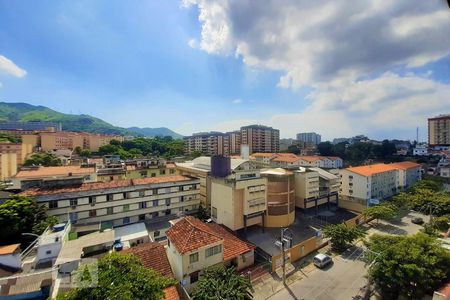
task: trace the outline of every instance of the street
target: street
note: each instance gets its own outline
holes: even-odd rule
[[[345,300],[352,299],[353,296],[362,295],[361,289],[366,285],[367,281],[365,277],[366,273],[365,264],[361,259],[363,253],[360,248],[354,247],[343,254],[333,258],[334,263],[323,269],[317,269],[308,274],[307,278],[297,281],[267,299],[277,300],[275,299],[285,300],[289,299],[318,300],[340,299]]]

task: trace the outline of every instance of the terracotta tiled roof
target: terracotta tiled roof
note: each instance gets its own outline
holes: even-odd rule
[[[256,248],[256,247],[241,240],[223,226],[213,223],[206,224],[199,220],[191,216],[187,216],[173,225],[166,233],[167,236],[170,241],[181,254],[187,253],[212,244],[222,241],[223,245],[224,260],[226,261]]]
[[[0,248],[0,255],[6,255],[15,253],[20,247],[20,244],[10,244],[12,245],[2,246]]]
[[[277,162],[285,162],[290,163],[295,162],[301,160],[301,157],[293,156],[279,156],[281,157],[277,157],[273,159],[272,160],[272,161]]]
[[[353,167],[347,168],[347,170],[363,176],[371,176],[375,174],[380,173],[396,170],[397,170],[397,168],[389,164],[385,164],[379,163],[381,164],[376,164],[364,166]]]
[[[250,156],[255,157],[268,157],[275,156],[278,154],[274,153],[254,153]]]
[[[340,157],[330,156],[326,157],[331,160],[337,160],[342,159]]]
[[[163,290],[164,294],[164,299],[167,300],[179,300],[181,299],[178,292],[177,288],[175,286],[171,286],[171,287],[166,288]]]
[[[325,158],[321,156],[300,156],[300,158],[306,161],[317,161],[322,160]]]
[[[91,167],[87,167],[87,168],[79,166],[59,166],[55,167],[40,167],[36,169],[30,170],[22,170],[17,173],[15,177],[18,178],[33,178],[42,177],[63,176],[69,176],[69,172],[73,175],[95,173],[95,168]]]
[[[223,239],[212,231],[206,224],[199,220],[193,217],[187,216],[173,225],[170,229],[166,231],[166,234],[171,243],[172,243],[180,254],[182,254],[193,251],[211,244],[217,243]]]
[[[417,168],[422,166],[421,165],[413,162],[405,161],[406,162],[401,162],[390,164],[392,166],[398,169],[405,170],[413,168]]]
[[[245,242],[241,240],[231,232],[223,226],[213,223],[208,224],[214,231],[224,239],[224,246],[223,244],[224,252],[224,260],[226,261],[252,250],[253,250],[257,247],[253,245]]]
[[[192,177],[178,175],[172,176],[158,177],[126,180],[119,180],[108,182],[82,183],[84,184],[67,186],[57,187],[49,189],[50,188],[35,188],[29,189],[21,193],[21,195],[32,196],[37,196],[76,192],[97,190],[118,188],[122,187],[142,185],[164,183],[185,181],[192,180]]]
[[[175,168],[176,168],[176,165],[173,163],[167,163],[166,166],[166,168],[170,169]]]
[[[130,253],[138,257],[142,262],[145,267],[155,270],[163,276],[171,278],[175,278],[171,268],[166,252],[164,245],[156,242],[152,242],[139,245],[123,251],[123,253]]]

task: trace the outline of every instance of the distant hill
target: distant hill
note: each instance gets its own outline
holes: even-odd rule
[[[58,112],[44,106],[36,106],[25,103],[12,103],[0,102],[0,122],[5,121],[20,121],[24,122],[33,121],[38,121],[61,122],[63,130],[79,132],[85,132],[109,134],[131,135],[146,136],[150,137],[155,136],[171,136],[174,138],[181,138],[182,136],[165,127],[157,128],[143,128],[133,127],[128,129],[112,125],[98,118],[83,114],[79,115],[73,114],[66,114]]]
[[[131,131],[139,135],[144,136],[152,136],[150,137],[157,136],[171,136],[175,139],[179,139],[183,138],[183,136],[165,127],[153,128],[144,127],[146,128],[133,127],[129,127],[131,128],[127,128],[127,130]]]

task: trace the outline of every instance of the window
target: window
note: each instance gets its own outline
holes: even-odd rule
[[[165,175],[166,173],[166,171],[164,170],[160,170],[160,175]]]
[[[123,217],[123,224],[129,224],[130,222],[130,218],[129,217],[125,217],[124,219]]]
[[[110,181],[113,181],[114,179],[114,177],[112,176],[110,176]]]
[[[54,201],[49,201],[49,207],[50,209],[57,208],[58,208],[58,204],[57,200],[52,200]]]
[[[147,177],[148,172],[146,171],[141,171],[140,174],[140,176],[144,178]]]
[[[50,255],[51,254],[51,250],[47,250],[46,253],[46,255]]]
[[[107,214],[109,215],[113,214],[113,208],[111,207],[107,207],[106,210],[107,210]]]
[[[127,199],[128,197],[127,198],[127,193],[124,192],[123,195],[123,199]]]
[[[199,272],[197,271],[198,272],[191,273],[190,276],[190,282],[191,284],[197,282],[199,278]]]
[[[154,200],[153,203],[153,207],[157,207],[158,205],[158,200]]]
[[[170,206],[171,202],[171,199],[167,199],[165,200],[166,206]]]
[[[78,214],[75,212],[71,212],[70,214],[69,212],[69,217],[70,221],[74,222],[75,221],[78,219]]]
[[[96,202],[96,197],[94,196],[89,196],[89,204],[94,205]]]
[[[89,213],[89,217],[96,217],[96,210],[90,210]]]
[[[174,169],[170,169],[170,174],[174,174],[175,172],[175,170]]]
[[[144,197],[145,196],[145,192],[143,191],[139,191],[139,197]]]
[[[206,258],[217,254],[222,252],[222,245],[218,245],[211,247],[207,249],[206,248],[205,255]]]
[[[140,216],[139,214],[139,221],[144,221],[145,219],[145,214],[141,214]]]
[[[151,177],[156,177],[156,173],[151,173]]]
[[[145,202],[140,202],[139,204],[139,208],[142,209],[148,208],[147,207],[147,203]]]
[[[212,217],[216,219],[217,219],[217,208],[213,207],[212,208]]]
[[[129,204],[125,204],[127,205],[123,205],[123,211],[125,212],[129,211]]]
[[[168,208],[165,212],[165,215],[170,215],[171,214],[171,210],[169,209]]]
[[[70,199],[70,206],[76,206],[78,204],[78,200],[76,199]]]
[[[113,201],[113,194],[108,194],[107,193],[106,198],[108,202],[110,201]]]
[[[347,176],[350,178],[348,179],[353,179],[353,176],[351,175]]]
[[[189,260],[190,264],[197,262],[198,262],[199,257],[198,252],[194,253],[193,253],[189,255]]]

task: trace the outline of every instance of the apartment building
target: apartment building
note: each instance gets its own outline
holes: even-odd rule
[[[98,223],[116,226],[142,221],[157,222],[175,216],[180,213],[196,213],[199,203],[199,179],[190,177],[177,175],[157,178],[148,178],[107,182],[84,183],[75,185],[64,185],[60,186],[31,188],[21,193],[22,195],[35,197],[38,202],[48,207],[47,213],[52,216],[56,216],[62,223],[70,219],[71,223],[83,224]]]
[[[320,189],[319,182],[319,173],[306,168],[300,168],[294,171],[295,181],[295,201],[296,207],[306,209],[326,203],[326,199],[319,200],[319,193]]]
[[[199,192],[200,202],[203,207],[209,210],[211,201],[210,200],[211,180],[210,182],[209,174],[211,170],[211,158],[203,156],[197,158],[193,160],[182,163],[175,163],[177,172],[181,175],[192,176],[200,179],[200,190]]]
[[[4,181],[9,179],[14,176],[17,172],[18,163],[17,160],[17,154],[15,153],[0,153],[0,181]]]
[[[298,156],[294,154],[290,153],[255,153],[251,155],[252,159],[265,165],[270,165],[276,167],[314,167],[330,169],[341,168],[343,167],[343,160],[338,157],[314,156]]]
[[[19,166],[23,164],[28,154],[32,153],[32,147],[30,144],[22,143],[18,143],[0,142],[0,153],[4,154],[9,153],[15,153],[17,156],[17,163]]]
[[[196,133],[191,136],[184,138],[185,146],[185,154],[190,155],[196,152],[200,153],[207,156],[222,155],[226,155],[226,156],[239,154],[241,145],[241,137],[239,131],[235,131],[231,132],[224,133],[220,132],[208,132]]]
[[[167,255],[176,279],[180,282],[187,291],[191,292],[202,275],[202,270],[211,266],[222,264],[226,266],[235,266],[237,270],[241,270],[254,264],[254,250],[256,247],[249,243],[243,241],[238,238],[221,225],[210,223],[206,224],[195,218],[188,216],[180,220],[177,220],[166,233],[168,238]]]
[[[263,178],[267,178],[267,206],[265,226],[268,227],[278,227],[276,228],[286,227],[294,223],[295,219],[295,180],[293,172],[280,168],[268,169],[261,171],[261,175]]]
[[[44,186],[48,183],[50,185],[58,183],[63,185],[69,183],[82,183],[97,182],[98,179],[95,166],[83,165],[81,166],[63,166],[47,167],[39,166],[25,167],[18,171],[16,175],[11,178],[11,180],[15,189],[20,189],[25,190],[32,187]]]
[[[274,128],[261,125],[251,125],[249,126],[244,126],[240,128],[241,136],[241,144],[249,145],[250,154],[260,152],[275,152],[275,153],[280,151],[280,134],[279,130]]]
[[[53,131],[53,132],[62,130],[62,126],[61,123],[49,122],[41,121],[23,122],[13,121],[9,121],[7,122],[0,122],[0,130],[12,130],[33,131],[37,131],[42,130],[49,131]]]
[[[124,138],[121,136],[107,135],[72,132],[60,132],[40,132],[36,134],[22,136],[22,140],[33,145],[33,148],[38,148],[44,152],[61,149],[70,149],[72,150],[78,147],[82,149],[88,149],[92,151],[98,151],[101,146],[109,144],[111,140],[123,141]]]
[[[245,229],[249,226],[256,225],[265,226],[264,217],[267,210],[267,179],[262,177],[258,168],[250,160],[236,159],[231,159],[228,157],[214,157],[211,159],[210,186],[210,197],[211,217],[216,223],[224,225],[234,231],[241,229]]]
[[[228,138],[229,155],[235,155],[240,154],[241,148],[241,135],[240,131],[235,131],[231,132],[227,132],[226,135]]]
[[[341,186],[339,194],[340,198],[339,205],[350,210],[361,211],[372,201],[385,199],[394,195],[399,191],[404,190],[415,182],[421,179],[420,165],[412,162],[401,162],[403,163],[385,164],[375,164],[371,165],[347,168],[339,171],[341,179]]]
[[[441,146],[450,146],[450,114],[448,115],[441,115],[428,119],[428,143],[430,147]]]
[[[296,136],[297,140],[304,142],[309,142],[314,144],[315,145],[319,145],[317,144],[321,143],[321,135],[314,132],[306,132],[304,133],[298,133]]]

